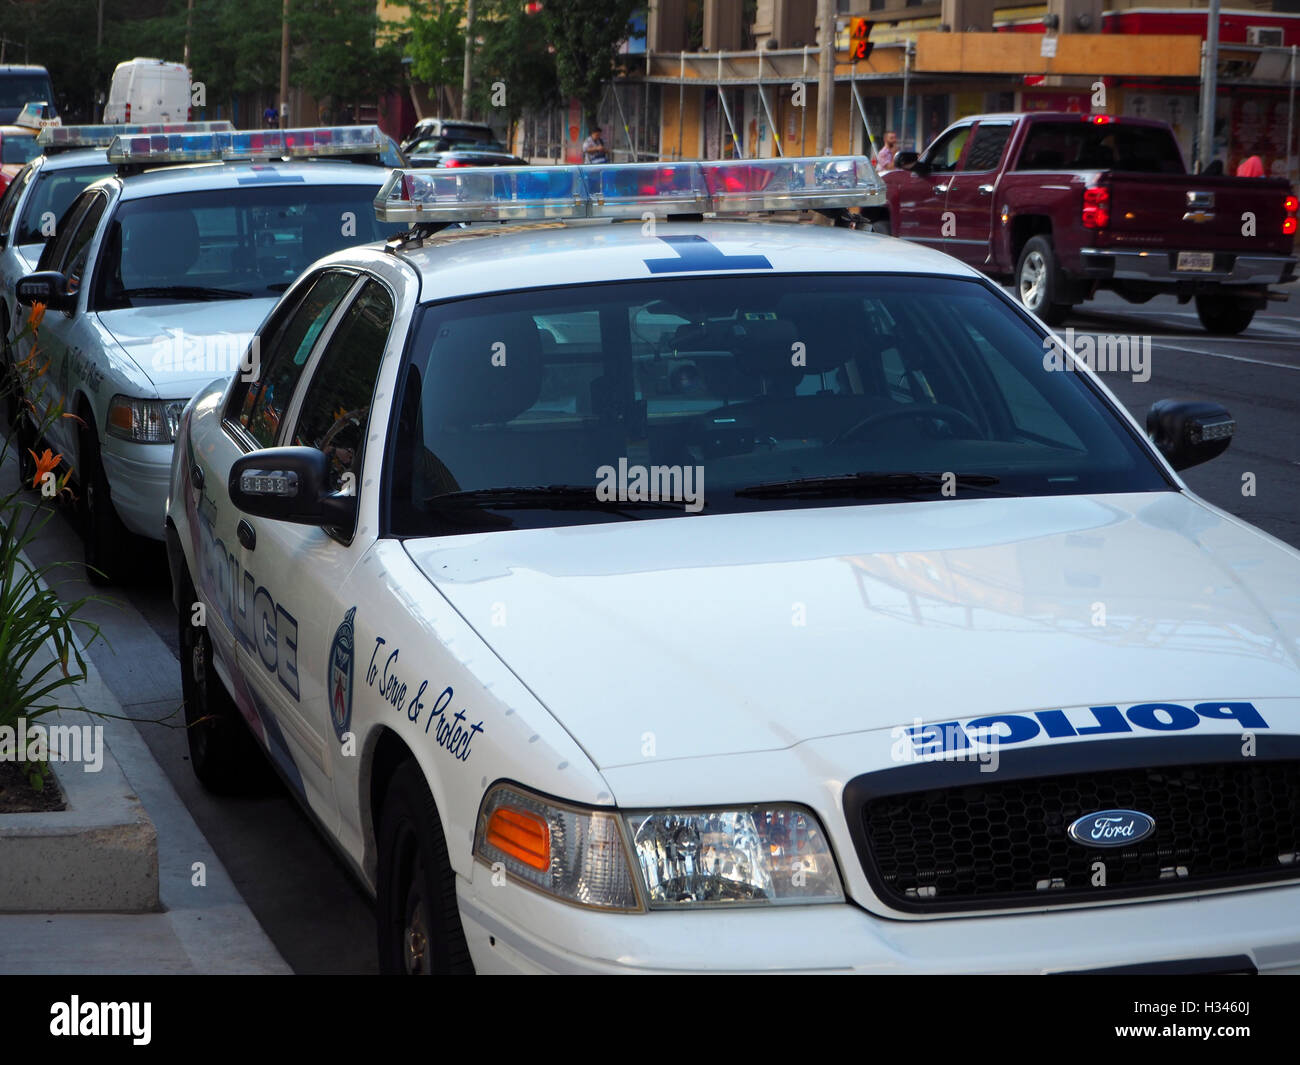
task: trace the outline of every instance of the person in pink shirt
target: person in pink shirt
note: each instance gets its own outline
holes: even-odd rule
[[[1260,153],[1260,147],[1255,144],[1250,155],[1240,163],[1236,171],[1236,176],[1240,177],[1263,178],[1266,174]]]

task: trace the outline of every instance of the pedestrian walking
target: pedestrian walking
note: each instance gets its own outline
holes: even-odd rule
[[[584,162],[592,164],[603,164],[608,162],[606,147],[603,139],[601,127],[595,125],[583,143],[582,148]]]

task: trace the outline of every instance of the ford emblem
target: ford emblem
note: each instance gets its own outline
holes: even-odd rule
[[[1153,834],[1155,827],[1155,819],[1138,811],[1119,809],[1110,809],[1086,814],[1069,825],[1067,832],[1070,838],[1077,843],[1090,847],[1118,847],[1134,844]]]

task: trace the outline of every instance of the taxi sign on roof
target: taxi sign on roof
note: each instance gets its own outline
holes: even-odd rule
[[[16,118],[14,124],[33,129],[40,129],[61,124],[61,118],[49,116],[49,104],[45,101],[31,101],[25,104]]]
[[[216,130],[204,132],[169,132],[120,135],[114,138],[108,148],[108,160],[113,163],[149,165],[256,159],[305,158],[380,154],[384,145],[383,136],[376,125],[267,130]]]
[[[883,204],[885,187],[865,156],[826,157],[612,165],[503,167],[478,169],[394,171],[375,199],[376,216],[380,221],[421,223],[440,222],[642,217],[643,213],[686,214],[832,209]]]
[[[37,135],[36,142],[48,148],[61,149],[103,147],[110,145],[115,137],[139,134],[189,133],[206,133],[222,131],[233,131],[233,124],[226,120],[221,121],[160,124],[126,124],[47,126]]]

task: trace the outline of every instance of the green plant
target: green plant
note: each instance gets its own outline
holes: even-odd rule
[[[74,565],[70,562],[33,564],[27,551],[54,516],[54,510],[28,499],[28,491],[37,490],[47,499],[72,500],[70,467],[57,474],[63,458],[46,449],[42,456],[29,449],[35,471],[29,482],[21,481],[17,489],[0,493],[0,727],[18,728],[21,719],[31,722],[55,710],[68,709],[57,701],[58,692],[85,680],[87,673],[82,649],[101,636],[97,625],[77,616],[93,597],[85,596],[63,601],[52,588],[50,579],[57,569]],[[47,363],[39,364],[38,332],[45,306],[36,304],[20,330],[9,341],[9,351],[19,342],[31,339],[28,357],[10,367],[3,389],[18,391],[20,416],[37,422],[33,439],[40,440],[53,421],[67,416],[58,404],[43,404]],[[36,791],[43,790],[49,773],[48,760],[26,762],[28,781]],[[1,464],[18,434],[15,429],[0,447]],[[42,665],[38,658],[45,647],[52,651],[51,659]],[[90,638],[78,640],[78,625]]]

